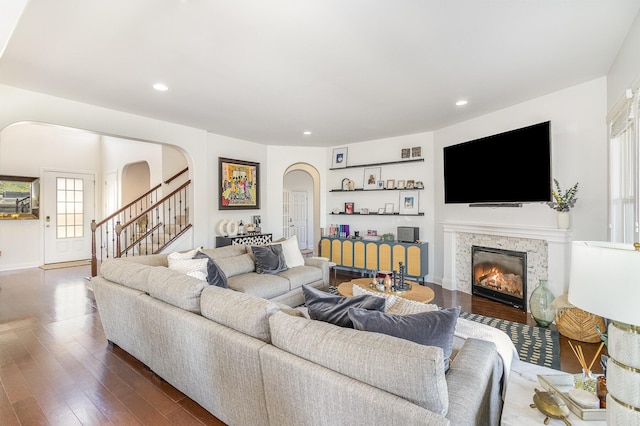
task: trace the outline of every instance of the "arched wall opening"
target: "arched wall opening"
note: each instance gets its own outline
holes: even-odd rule
[[[312,205],[310,206],[312,218],[311,223],[311,231],[308,239],[310,248],[317,254],[317,249],[320,239],[321,234],[320,229],[320,174],[315,167],[307,163],[300,162],[291,165],[283,172],[283,189],[288,191],[288,182],[287,175],[302,172],[307,174],[311,179],[311,184],[308,189],[311,194],[308,198]],[[283,228],[285,225],[283,222]]]

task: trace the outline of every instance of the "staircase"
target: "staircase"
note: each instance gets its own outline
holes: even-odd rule
[[[188,198],[191,181],[189,180],[160,199],[161,184],[157,185],[130,203],[126,205],[99,222],[93,220],[91,225],[92,239],[91,276],[96,276],[98,262],[111,257],[115,258],[159,253],[170,244],[192,227],[189,216],[189,207]],[[165,182],[167,184],[189,170],[186,168]]]

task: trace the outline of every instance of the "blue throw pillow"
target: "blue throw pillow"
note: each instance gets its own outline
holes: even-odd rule
[[[350,308],[360,308],[364,310],[374,310],[384,312],[386,300],[383,298],[373,296],[365,295],[356,296],[351,298],[331,294],[306,285],[302,285],[302,289],[305,302],[310,318],[316,320],[327,322],[343,327],[354,328],[353,324],[349,316],[348,312]]]
[[[275,274],[288,269],[280,243],[275,245],[253,246],[251,248],[254,256],[256,267],[256,272],[260,274]]]
[[[406,315],[397,315],[359,309],[349,309],[349,316],[353,323],[355,329],[386,334],[424,345],[443,348],[445,372],[449,367],[449,358],[452,352],[454,331],[461,308],[459,306],[451,308]]]
[[[228,288],[228,284],[226,275],[224,273],[215,262],[207,255],[204,252],[198,251],[192,259],[204,258],[208,258],[207,267],[207,281],[209,285],[217,286],[223,288]]]

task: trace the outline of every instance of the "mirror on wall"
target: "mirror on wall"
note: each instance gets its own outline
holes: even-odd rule
[[[0,175],[0,220],[35,219],[39,219],[40,183],[40,179],[36,177],[12,176]]]

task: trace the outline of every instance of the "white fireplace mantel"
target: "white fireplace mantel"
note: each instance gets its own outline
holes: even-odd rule
[[[541,240],[547,242],[548,256],[548,277],[549,287],[556,297],[568,291],[570,258],[572,237],[572,231],[563,229],[532,227],[516,225],[492,224],[461,222],[442,222],[444,237],[444,266],[442,287],[451,290],[459,290],[458,281],[456,275],[456,255],[458,251],[456,235],[461,233],[534,240]],[[530,287],[529,293],[534,288]]]

